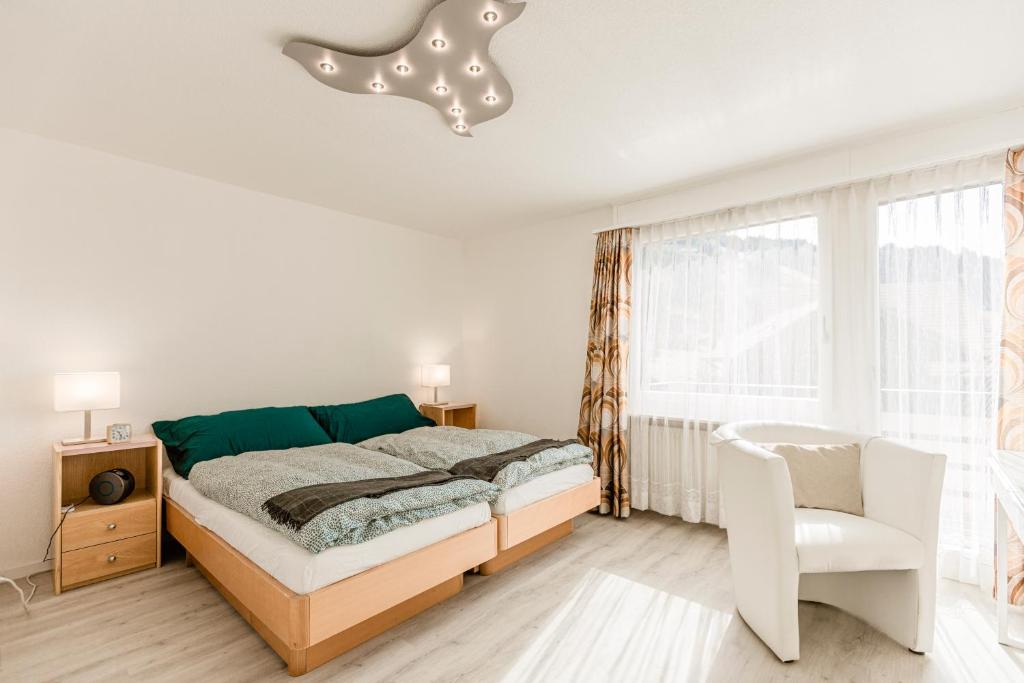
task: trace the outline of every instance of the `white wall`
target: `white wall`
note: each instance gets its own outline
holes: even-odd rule
[[[502,234],[466,241],[465,250],[467,287],[463,331],[465,376],[468,382],[466,397],[477,401],[481,426],[521,430],[545,437],[575,437],[583,381],[594,250],[593,228],[610,223],[610,210],[602,209]]]
[[[95,426],[126,420],[141,432],[155,419],[254,406],[348,401],[403,391],[422,401],[429,391],[418,387],[418,366],[425,362],[451,362],[460,367],[462,312],[457,303],[432,292],[459,292],[463,279],[460,243],[0,128],[0,486],[0,571],[22,568],[40,561],[50,531],[51,479],[50,441],[81,432],[81,415],[52,412],[52,375],[55,371],[118,370],[122,375],[122,409],[94,413]]]

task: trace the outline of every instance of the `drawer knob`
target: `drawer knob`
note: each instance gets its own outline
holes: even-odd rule
[[[114,522],[112,522],[107,525],[107,529],[109,530],[113,530],[117,528],[117,524]]]
[[[112,563],[116,561],[117,558],[116,555],[109,555],[107,558],[108,563]]]

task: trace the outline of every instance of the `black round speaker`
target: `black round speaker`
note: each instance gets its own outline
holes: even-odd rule
[[[90,496],[96,503],[106,505],[119,503],[129,496],[135,489],[135,479],[131,472],[123,468],[115,468],[110,470],[99,473],[92,478],[89,485]]]

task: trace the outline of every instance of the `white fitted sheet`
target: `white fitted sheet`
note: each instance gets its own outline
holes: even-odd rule
[[[507,490],[490,504],[494,514],[503,515],[588,482],[595,476],[592,466],[588,464],[581,464],[572,466],[542,475],[525,483]]]
[[[202,495],[188,481],[177,474],[165,458],[164,467],[164,493],[193,517],[197,523],[216,534],[262,569],[296,593],[306,594],[488,522],[492,516],[488,503],[478,503],[447,515],[426,520],[391,532],[360,544],[332,547],[318,554],[312,554],[283,535],[246,516],[232,510]]]

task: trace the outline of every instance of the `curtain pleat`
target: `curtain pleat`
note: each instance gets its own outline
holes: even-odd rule
[[[998,446],[1003,450],[1024,451],[1024,148],[1007,150],[1004,185],[1004,226],[1006,254],[1002,337],[1000,347],[1000,389],[998,423]],[[1008,565],[1008,594],[1010,603],[1018,605],[1024,604],[1024,546],[1011,527]]]
[[[599,513],[624,518],[630,514],[630,474],[627,412],[628,364],[631,309],[632,251],[633,231],[630,227],[599,233],[596,245],[585,376],[581,403],[578,433],[579,440],[594,451],[594,469],[601,482],[602,491]]]

